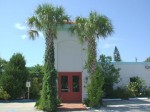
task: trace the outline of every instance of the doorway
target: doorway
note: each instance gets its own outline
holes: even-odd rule
[[[82,102],[82,73],[80,72],[59,72],[58,75],[58,84],[59,98],[60,98],[62,102]]]

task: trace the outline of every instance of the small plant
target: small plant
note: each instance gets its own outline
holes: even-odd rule
[[[62,101],[61,100],[59,97],[57,100],[57,105],[60,105]]]
[[[137,75],[136,77],[132,77],[131,76],[129,85],[127,85],[128,90],[135,96],[133,97],[138,97],[143,95],[145,90],[146,90],[146,88],[145,81],[139,77]]]
[[[112,96],[113,94],[113,98],[117,98],[126,99],[130,99],[128,98],[133,96],[133,94],[128,90],[127,86],[123,86],[125,87],[116,87],[118,88],[114,90]]]
[[[89,102],[91,101],[87,98],[85,98],[83,103],[88,107],[89,107]]]
[[[0,87],[0,99],[2,99],[6,100],[10,98],[10,95],[2,88],[4,87]]]
[[[150,97],[150,88],[146,88],[146,90],[144,92],[143,96],[148,97]]]

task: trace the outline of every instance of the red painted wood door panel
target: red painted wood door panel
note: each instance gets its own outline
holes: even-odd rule
[[[62,102],[81,102],[82,100],[82,73],[80,72],[59,72],[58,75],[58,84],[59,98],[60,98]]]

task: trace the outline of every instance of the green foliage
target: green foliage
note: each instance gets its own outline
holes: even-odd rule
[[[38,64],[33,67],[30,67],[28,68],[29,74],[28,80],[32,81],[31,82],[30,94],[30,98],[35,99],[39,99],[41,88],[42,90],[42,79],[44,75],[44,70],[43,69],[44,67]]]
[[[70,29],[71,29],[72,32],[77,34],[79,38],[80,41],[83,42],[87,42],[88,46],[87,44],[88,49],[87,54],[87,62],[86,67],[89,74],[92,75],[96,67],[96,61],[97,63],[96,56],[96,38],[105,38],[113,32],[113,27],[110,20],[105,16],[103,15],[101,15],[94,11],[92,13],[92,11],[88,14],[90,15],[86,18],[81,17],[77,17],[75,21],[76,24],[72,25]]]
[[[87,89],[88,97],[85,101],[86,104],[91,107],[96,107],[100,106],[101,102],[100,102],[103,95],[103,90],[102,89],[104,81],[104,79],[102,75],[101,71],[99,67],[97,67],[95,71],[91,77],[90,80],[91,78],[91,82],[87,85]]]
[[[41,83],[37,77],[33,77],[35,78],[32,78],[31,82],[30,93],[30,98],[33,99],[38,99],[40,95],[41,87],[42,84]]]
[[[150,57],[149,57],[144,61],[146,62],[150,62]]]
[[[128,86],[123,86],[125,87],[117,87],[117,89],[113,90],[111,98],[118,98],[125,99],[129,99],[129,98],[134,96],[134,94],[130,92],[128,88],[126,87]]]
[[[110,97],[112,96],[111,92],[112,94],[114,84],[119,82],[120,77],[119,73],[120,69],[118,68],[117,70],[112,63],[111,64],[112,58],[110,56],[100,55],[100,59],[97,61],[99,62],[102,74],[104,77],[104,83],[103,90],[104,88],[105,97]]]
[[[88,108],[90,106],[90,102],[89,98],[85,98],[83,102]],[[99,102],[98,101],[98,103],[99,103]]]
[[[1,58],[0,59],[0,76],[1,76],[5,69],[5,67],[7,63],[7,61]]]
[[[57,32],[58,28],[62,26],[66,23],[65,20],[67,20],[68,22],[69,18],[68,15],[66,15],[64,8],[60,6],[56,7],[55,7],[51,4],[45,4],[47,3],[40,5],[39,4],[35,11],[34,15],[28,18],[27,21],[28,26],[32,29],[28,31],[30,38],[34,40],[35,38],[35,37],[39,36],[39,35],[38,31],[42,31],[45,37],[48,34],[46,33],[50,33],[51,38],[57,38]]]
[[[142,78],[135,76],[137,77],[131,77],[130,80],[129,84],[123,87],[119,87],[113,91],[113,93],[111,97],[114,98],[118,98],[127,99],[131,97],[135,97],[146,96],[150,96],[150,89],[145,86],[145,81],[141,79]]]
[[[88,45],[86,46],[88,47],[87,52],[87,61],[85,66],[90,76],[89,75],[91,83],[87,86],[87,90],[88,96],[89,106],[95,107],[96,106],[100,105],[100,103],[99,101],[102,96],[102,88],[101,88],[103,85],[103,78],[101,75],[99,68],[97,67],[96,52],[96,38],[105,38],[113,32],[113,27],[110,20],[105,16],[103,15],[101,15],[96,12],[90,12],[88,18],[78,17],[76,18],[75,23],[77,24],[72,25],[70,29],[71,29],[72,32],[77,34],[81,42],[87,42]],[[95,78],[98,77],[98,79]],[[95,91],[95,95],[94,93]],[[96,90],[97,89],[99,90]]]
[[[132,77],[130,78],[130,82],[127,86],[128,90],[136,97],[138,96],[142,96],[142,93],[143,95],[146,88],[145,83],[146,82],[139,77],[137,75],[136,77]]]
[[[42,88],[41,95],[38,108],[46,111],[53,111],[53,112],[57,111],[57,93],[56,80],[57,72],[55,70],[51,70],[51,71],[44,75]]]
[[[41,4],[43,5],[39,5],[35,11],[34,15],[27,19],[28,26],[32,29],[28,31],[31,39],[35,39],[36,36],[38,36],[38,31],[42,31],[45,37],[46,47],[45,52],[44,75],[43,80],[42,89],[39,102],[37,103],[38,108],[48,111],[52,111],[55,112],[57,109],[57,89],[56,84],[57,74],[55,70],[54,63],[55,62],[54,55],[54,44],[53,40],[57,38],[57,34],[58,28],[64,25],[66,20],[68,21],[69,19],[64,10],[62,6],[54,7],[53,5],[49,4]]]
[[[121,61],[121,57],[118,49],[115,45],[114,54],[114,61],[118,62]]]
[[[150,88],[146,88],[143,95],[141,96],[150,97]]]
[[[6,90],[11,97],[11,99],[21,98],[19,97],[24,96],[26,87],[25,86],[26,81],[28,76],[28,72],[25,66],[26,63],[24,58],[21,53],[17,53],[13,55],[10,60],[6,66],[4,73],[1,78],[1,84],[4,89],[5,90]]]
[[[4,87],[0,87],[0,99],[2,99],[6,100],[10,98],[10,95],[2,88]]]

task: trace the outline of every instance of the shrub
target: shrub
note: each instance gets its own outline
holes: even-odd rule
[[[32,67],[28,67],[29,74],[28,79],[29,80],[31,81],[30,98],[35,99],[39,99],[40,93],[40,91],[42,87],[42,79],[44,75],[44,67],[41,65],[38,64]]]
[[[146,90],[144,92],[143,96],[148,97],[150,97],[150,88],[146,88]]]
[[[132,77],[131,76],[129,85],[127,85],[128,90],[132,93],[134,93],[132,94],[136,97],[141,96],[145,93],[144,92],[146,89],[145,81],[139,77],[137,75],[136,77]]]
[[[6,90],[11,97],[9,98],[13,99],[17,99],[22,97],[21,96],[25,94],[26,87],[25,86],[26,81],[28,76],[28,72],[25,65],[26,65],[26,62],[22,54],[18,53],[15,54],[11,57],[9,62],[8,63],[5,68],[5,70],[1,77],[2,78],[1,80],[1,84],[4,89],[5,90]]]
[[[89,107],[90,100],[87,98],[85,98],[83,102],[85,105]]]
[[[116,87],[118,88],[113,91],[113,96],[112,94],[113,98],[129,99],[128,98],[133,96],[133,94],[128,90],[127,86],[123,86],[125,87]]]
[[[0,87],[0,99],[2,99],[6,100],[10,98],[10,95],[2,88],[4,87]]]
[[[117,98],[128,99],[129,97],[133,97],[146,96],[150,96],[150,88],[147,88],[145,85],[145,81],[140,78],[141,77],[131,77],[130,80],[129,84],[123,87],[119,87],[113,91],[112,98]]]
[[[112,59],[110,56],[100,55],[100,59],[99,60],[100,66],[102,73],[102,74],[104,77],[104,84],[103,88],[105,95],[105,97],[110,97],[108,98],[112,97],[113,88],[114,84],[118,83],[120,79],[120,77],[119,73],[120,69],[119,68],[117,69],[116,70],[115,66],[111,63]]]
[[[40,94],[41,86],[39,81],[37,77],[33,77],[35,78],[32,78],[31,83],[30,94],[30,98],[37,99],[39,98]]]
[[[96,107],[100,106],[101,102],[100,102],[103,95],[103,91],[102,88],[104,83],[104,79],[101,73],[101,71],[99,67],[97,66],[96,70],[95,71],[90,78],[91,80],[91,81],[88,85],[87,87],[88,99],[85,100],[85,102],[88,106],[92,107]]]

